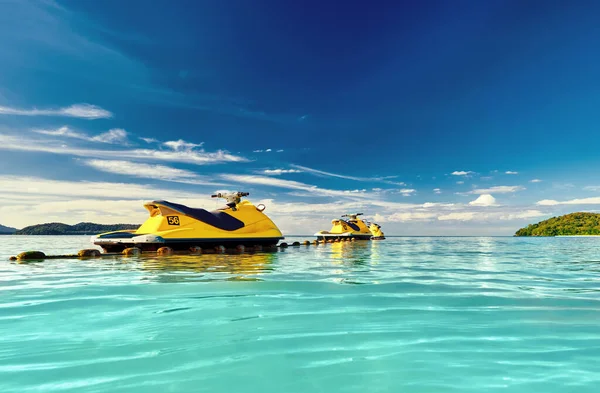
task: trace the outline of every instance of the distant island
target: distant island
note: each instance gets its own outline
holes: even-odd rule
[[[128,224],[117,224],[107,225],[85,222],[74,225],[69,225],[62,223],[48,223],[28,226],[13,233],[16,235],[90,235],[113,231],[137,229],[140,225]]]
[[[4,226],[0,224],[0,235],[5,234],[12,234],[16,232],[18,230],[15,228]]]
[[[594,235],[600,235],[600,214],[596,213],[576,212],[557,217],[554,217],[540,222],[536,224],[532,224],[518,230],[514,236],[571,236]]]

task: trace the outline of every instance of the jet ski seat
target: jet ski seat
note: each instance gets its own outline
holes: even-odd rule
[[[360,229],[356,224],[348,222],[349,221],[340,220],[354,230],[356,231],[360,231]]]
[[[184,205],[173,203],[163,200],[151,202],[154,204],[162,205],[173,210],[180,212],[180,213],[217,228],[228,231],[234,231],[242,228],[246,225],[243,222],[222,211],[215,211],[211,212],[200,208],[191,208]]]

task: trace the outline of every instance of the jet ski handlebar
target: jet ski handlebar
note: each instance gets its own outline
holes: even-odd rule
[[[212,198],[225,198],[233,196],[240,197],[248,196],[250,194],[247,192],[238,192],[234,193],[219,193],[211,195]]]
[[[340,217],[355,217],[361,215],[363,215],[363,213],[357,213],[353,214],[345,214]]]
[[[248,196],[250,194],[247,192],[236,192],[232,193],[219,193],[211,195],[212,198],[223,198],[227,200],[228,204],[232,203],[236,204],[240,202],[242,197]]]

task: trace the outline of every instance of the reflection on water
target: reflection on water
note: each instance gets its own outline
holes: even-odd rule
[[[329,247],[330,248],[329,252],[330,260],[333,264],[358,265],[363,265],[369,262],[369,250],[371,245],[371,241],[358,241],[354,242],[345,242],[333,243],[323,246],[323,248]]]
[[[224,279],[217,274],[222,273],[229,275],[228,280],[257,280],[260,274],[268,273],[273,270],[273,264],[277,257],[275,253],[257,253],[253,254],[230,255],[224,254],[182,255],[142,257],[138,259],[139,269],[155,273],[160,281],[185,281],[202,277],[209,280]],[[165,272],[169,277],[160,274]],[[208,275],[212,277],[204,277]]]

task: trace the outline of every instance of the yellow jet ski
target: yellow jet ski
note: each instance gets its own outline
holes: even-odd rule
[[[354,214],[346,214],[341,216],[342,218],[332,220],[332,227],[330,231],[321,231],[314,234],[318,240],[333,240],[345,238],[354,238],[358,240],[370,240],[372,236],[371,232],[364,221],[357,218],[364,213],[356,213]],[[345,221],[343,218],[347,218]]]
[[[236,247],[237,245],[252,246],[256,245],[269,246],[275,245],[284,238],[277,226],[263,213],[265,206],[261,204],[256,206],[241,198],[250,195],[246,192],[212,194],[213,198],[224,198],[227,202],[226,207],[213,211],[196,208],[161,200],[145,203],[144,206],[151,216],[136,230],[117,231],[105,233],[92,237],[92,242],[101,247],[107,252],[120,252],[127,247],[136,247],[144,251],[154,251],[161,247],[168,246],[175,250],[186,250],[194,246],[205,248],[210,248],[221,245],[228,247]]]
[[[384,240],[385,238],[384,234],[381,229],[381,226],[375,223],[370,223],[369,225],[369,229],[372,234],[372,236],[371,240]]]

